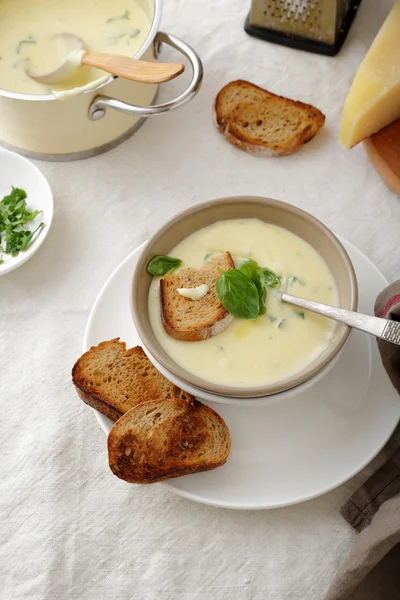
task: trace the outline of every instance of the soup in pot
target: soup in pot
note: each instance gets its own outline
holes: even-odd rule
[[[47,94],[53,89],[58,91],[87,85],[105,75],[104,71],[86,66],[77,68],[75,75],[65,83],[51,86],[32,80],[26,73],[27,69],[37,73],[47,73],[58,67],[72,48],[68,48],[57,38],[57,34],[70,33],[82,38],[86,50],[91,51],[125,55],[133,57],[144,43],[151,26],[150,20],[141,7],[132,0],[0,0],[0,88],[13,92],[29,94]]]

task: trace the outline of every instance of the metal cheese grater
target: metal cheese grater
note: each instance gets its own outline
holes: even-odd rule
[[[251,9],[245,24],[245,30],[249,34],[268,41],[308,51],[329,55],[335,55],[340,49],[346,37],[358,8],[362,0],[252,0]]]

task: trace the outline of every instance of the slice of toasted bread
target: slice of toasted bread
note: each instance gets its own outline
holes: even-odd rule
[[[246,81],[238,80],[227,84],[216,97],[215,106],[216,121],[219,129],[230,143],[242,150],[257,156],[281,156],[290,154],[298,150],[307,142],[315,136],[324,124],[325,118],[321,111],[311,105],[273,94]]]
[[[224,309],[217,294],[215,284],[220,274],[224,271],[235,268],[233,260],[229,252],[225,252],[210,259],[199,269],[190,268],[184,269],[179,272],[168,275],[160,280],[160,297],[162,320],[165,331],[172,337],[181,341],[199,341],[213,336],[224,330],[233,321],[233,316]],[[198,300],[192,300],[182,296],[177,292],[177,288],[193,288],[205,283],[209,288],[207,294]]]
[[[108,437],[108,450],[110,467],[114,474],[127,482],[145,484],[216,468],[222,465],[227,459],[230,448],[230,435],[229,430],[222,418],[210,408],[195,400],[187,401],[180,398],[172,398],[162,401],[154,400],[136,406],[117,421],[113,426]]]
[[[78,394],[83,401],[115,421],[137,404],[151,400],[175,397],[179,397],[192,401],[193,397],[168,381],[153,365],[149,360],[141,347],[137,346],[128,350],[125,343],[119,341],[119,337],[102,343],[97,346],[93,347],[79,358],[72,370],[72,379]]]

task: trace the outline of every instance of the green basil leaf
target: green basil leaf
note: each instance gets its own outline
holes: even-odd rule
[[[259,316],[262,316],[266,314],[266,305],[267,291],[265,285],[260,281],[262,280],[258,280],[258,282],[255,282],[259,295]]]
[[[280,283],[281,279],[282,278],[274,273],[274,272],[267,268],[263,268],[262,270],[264,278],[265,285],[267,285],[270,287],[277,287]]]
[[[256,319],[259,314],[259,296],[257,288],[253,281],[240,271],[235,269],[231,269],[222,273],[216,281],[216,290],[222,304],[227,311],[238,318],[245,319]]]
[[[148,264],[146,269],[151,275],[156,276],[163,276],[175,270],[181,266],[182,262],[181,260],[173,257],[165,256],[160,255],[153,258]]]
[[[259,270],[260,268],[258,264],[255,260],[251,259],[244,259],[239,266],[239,271],[240,271],[247,277],[253,281],[258,278],[259,278]]]
[[[266,298],[267,294],[264,282],[263,271],[255,260],[251,259],[246,259],[239,265],[239,270],[250,279],[251,279],[256,286],[259,296],[259,316],[265,315],[266,311]]]

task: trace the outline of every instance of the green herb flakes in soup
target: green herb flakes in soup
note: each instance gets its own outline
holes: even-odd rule
[[[91,51],[125,55],[133,57],[143,44],[150,29],[150,21],[140,6],[132,0],[0,0],[0,88],[13,92],[29,94],[48,94],[51,90],[48,85],[34,81],[26,75],[26,70],[41,73],[50,72],[59,66],[74,47],[70,47],[58,38],[57,34],[70,33],[82,38],[86,50]],[[50,87],[58,91],[83,86],[105,75],[101,70],[86,66],[78,68],[76,75],[65,84]]]
[[[182,261],[181,268],[199,268],[213,255],[229,251],[234,258],[237,271],[227,271],[216,286],[225,308],[237,316],[225,330],[211,338],[197,342],[183,342],[172,338],[165,331],[161,322],[159,288],[160,277],[154,277],[149,293],[149,309],[151,325],[159,343],[175,362],[192,374],[217,384],[244,387],[272,384],[296,374],[316,359],[327,347],[335,326],[333,321],[281,302],[273,289],[286,290],[294,295],[332,305],[338,305],[338,295],[334,278],[321,256],[305,241],[289,231],[256,219],[235,219],[215,223],[190,235],[171,250],[170,256]]]

